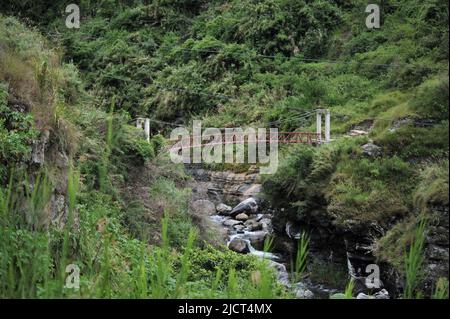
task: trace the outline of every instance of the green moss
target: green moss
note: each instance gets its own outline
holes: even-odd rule
[[[377,242],[377,246],[376,255],[379,260],[387,262],[403,275],[404,272],[404,264],[406,248],[408,247],[414,238],[414,232],[418,222],[417,216],[411,215],[395,225]]]

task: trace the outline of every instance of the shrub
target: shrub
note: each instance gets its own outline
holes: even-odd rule
[[[0,182],[5,180],[8,167],[20,166],[20,163],[25,163],[30,156],[31,152],[31,141],[37,136],[36,132],[33,128],[33,118],[31,114],[13,110],[7,103],[7,92],[5,87],[0,82]]]
[[[414,194],[413,201],[415,206],[422,212],[427,212],[431,206],[448,206],[449,202],[449,165],[448,161],[442,161],[444,162],[429,165],[420,172],[420,181]]]
[[[413,109],[424,117],[445,120],[449,118],[448,106],[449,102],[449,84],[448,75],[433,78],[426,81],[418,87],[410,104]]]

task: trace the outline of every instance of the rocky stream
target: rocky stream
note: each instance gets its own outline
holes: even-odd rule
[[[312,281],[307,275],[301,282],[292,282],[290,271],[296,248],[301,232],[296,226],[288,222],[281,226],[274,227],[274,223],[278,223],[274,209],[261,196],[262,187],[257,168],[252,168],[244,173],[235,173],[228,171],[211,171],[198,167],[189,166],[187,170],[194,180],[192,184],[193,196],[189,207],[198,214],[205,215],[221,231],[223,239],[229,249],[238,253],[251,254],[268,259],[269,264],[276,272],[279,283],[290,289],[295,296],[301,299],[324,298],[338,298],[343,296],[341,288],[324,283]],[[388,299],[389,295],[386,289],[369,290],[357,286],[357,299],[375,298],[380,299]],[[364,281],[363,277],[358,276],[355,269],[361,266],[354,263],[350,252],[347,252],[347,258],[339,263],[343,268],[347,268],[348,278],[354,278],[357,283]],[[275,245],[271,252],[264,252],[264,242],[267,236],[273,236]],[[312,253],[321,254],[311,249]]]

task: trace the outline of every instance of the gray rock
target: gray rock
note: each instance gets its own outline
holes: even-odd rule
[[[223,203],[221,203],[216,206],[216,211],[221,215],[229,215],[232,209],[233,208]]]
[[[313,299],[314,297],[314,293],[307,288],[303,283],[296,283],[293,288],[295,294],[297,299]]]
[[[388,131],[392,133],[396,131],[402,126],[410,124],[413,121],[409,118],[401,118],[403,119],[395,120],[392,125],[392,127]]]
[[[48,130],[44,130],[43,132],[42,130],[39,140],[37,140],[33,141],[32,146],[31,158],[32,162],[33,163],[41,165],[44,164],[45,160],[45,153],[46,147],[48,143],[50,134]]]
[[[376,300],[377,299],[390,299],[390,297],[388,291],[386,289],[382,289],[382,290],[374,294]]]
[[[444,260],[448,261],[449,259],[449,252],[448,247],[444,247],[446,248],[436,245],[430,244],[428,247],[428,255],[430,259],[437,260]]]
[[[375,297],[373,296],[368,295],[364,293],[359,293],[356,298],[357,299],[375,299]]]
[[[288,237],[292,239],[292,238],[296,239],[300,238],[301,232],[300,234],[300,230],[296,228],[294,224],[293,224],[289,221],[288,221],[285,226],[285,233],[286,233]]]
[[[285,265],[275,261],[269,260],[268,262],[268,266],[274,269],[276,273],[277,279],[277,281],[281,284],[285,286],[289,286],[290,282],[289,279],[289,275],[286,269]]]
[[[386,289],[382,289],[382,290],[378,292],[373,295],[368,295],[362,292],[357,295],[356,299],[390,299],[389,294]]]
[[[241,214],[236,215],[234,218],[239,221],[244,221],[248,220],[249,216],[248,215],[244,213],[239,213]]]
[[[273,216],[274,215],[268,214],[258,214],[256,218],[255,219],[255,220],[260,221],[264,219],[266,219],[271,220]]]
[[[55,194],[51,196],[50,204],[51,214],[50,219],[53,220],[61,219],[63,216],[67,214],[68,208],[65,201],[65,197],[62,195]]]
[[[260,246],[263,244],[266,237],[268,233],[265,231],[253,231],[255,232],[250,232],[246,233],[246,238],[249,239],[249,240],[253,246]]]
[[[230,216],[234,217],[235,216],[241,213],[245,213],[254,214],[256,213],[258,209],[258,205],[255,199],[256,198],[249,198],[238,204],[238,205],[234,207],[230,213]]]
[[[234,238],[228,245],[228,247],[229,249],[238,253],[248,253],[249,251],[249,249],[246,241],[240,238]]]
[[[241,224],[237,224],[232,227],[239,232],[244,230],[245,226]]]
[[[243,225],[244,224],[240,221],[239,221],[232,219],[227,219],[225,220],[224,220],[222,224],[225,226],[230,227],[234,227],[234,226],[239,224]]]
[[[250,187],[243,192],[243,196],[248,197],[252,196],[256,196],[261,192],[262,186],[261,184],[252,184]]]
[[[377,157],[381,155],[382,154],[381,147],[378,146],[372,143],[369,143],[365,144],[361,147],[363,151],[363,154],[370,157]]]
[[[259,222],[261,223],[262,227],[262,229],[266,231],[270,231],[272,228],[272,224],[271,219],[267,218],[262,218]]]
[[[249,220],[247,220],[244,224],[247,228],[249,231],[253,231],[262,230],[263,228],[263,227],[262,223],[255,221],[257,220],[251,219]]]
[[[216,208],[214,204],[211,201],[203,199],[199,199],[191,203],[191,211],[199,215],[209,215],[207,216],[214,215],[216,212]]]
[[[354,137],[352,136],[357,136],[368,135],[368,132],[363,130],[360,130],[354,129],[350,131],[349,131],[348,135]]]

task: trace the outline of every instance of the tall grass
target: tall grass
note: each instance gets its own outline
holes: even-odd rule
[[[149,293],[148,277],[146,269],[146,261],[148,257],[148,255],[146,250],[146,246],[142,241],[141,246],[141,250],[140,261],[138,269],[138,277],[136,281],[136,296],[139,298],[144,298],[148,297]]]
[[[98,174],[99,184],[100,190],[107,193],[110,189],[108,181],[108,170],[110,166],[110,159],[115,142],[114,135],[114,112],[115,98],[113,98],[110,105],[110,109],[108,115],[106,119],[106,138],[105,143],[106,141],[105,149],[98,167]]]
[[[192,228],[189,233],[186,245],[184,248],[184,252],[181,258],[181,267],[179,273],[177,277],[177,281],[174,295],[175,299],[183,296],[185,292],[185,286],[187,282],[190,269],[190,255],[192,251],[197,234],[196,229]]]
[[[161,242],[161,249],[157,251],[156,256],[156,268],[155,275],[151,279],[151,289],[152,297],[161,299],[167,296],[168,292],[167,285],[171,272],[172,266],[169,259],[169,238],[168,233],[169,223],[169,219],[167,211],[162,221]]]
[[[223,274],[223,270],[220,268],[219,267],[216,271],[215,277],[210,288],[208,293],[206,296],[209,298],[214,298],[218,293],[219,288],[220,290],[220,285],[222,280]]]
[[[228,274],[228,278],[226,292],[227,298],[231,299],[235,299],[239,297],[238,288],[238,281],[236,277],[236,271],[234,268],[230,268]]]
[[[62,296],[63,292],[64,283],[66,276],[66,267],[68,264],[69,254],[70,236],[73,229],[74,223],[74,219],[76,200],[78,190],[79,176],[78,172],[74,171],[72,163],[70,163],[69,168],[67,190],[67,202],[68,210],[66,218],[66,222],[64,226],[64,234],[60,259],[59,270],[60,268],[60,279],[61,281],[59,285],[61,290],[60,293]]]
[[[415,298],[419,298],[420,296],[416,291],[417,286],[420,278],[420,269],[422,265],[424,258],[425,232],[426,226],[426,222],[425,218],[422,218],[419,223],[415,231],[414,238],[410,246],[405,258],[405,274],[406,278],[404,294],[404,298],[410,299]]]
[[[354,283],[353,277],[348,283],[345,289],[344,294],[344,299],[353,299]]]
[[[28,298],[33,297],[38,293],[37,289],[38,285],[45,286],[48,272],[50,270],[48,244],[48,236],[41,231],[45,221],[44,209],[50,197],[50,187],[48,179],[44,173],[37,174],[34,181],[22,172],[11,172],[9,183],[5,189],[0,189],[0,262],[0,296],[5,297]]]
[[[35,182],[35,187],[24,190],[22,195],[16,191],[19,185],[30,182],[24,179],[12,178],[7,189],[0,189],[0,297],[34,298],[39,297],[54,298],[71,297],[114,298],[118,297],[153,298],[219,297],[238,298],[272,298],[278,296],[276,282],[267,260],[259,260],[254,256],[247,256],[254,272],[260,274],[255,282],[246,272],[244,276],[240,273],[238,263],[231,260],[226,269],[217,268],[212,278],[192,279],[197,269],[193,268],[192,257],[198,231],[191,229],[183,246],[176,249],[171,245],[170,218],[167,212],[162,220],[161,239],[160,245],[151,247],[145,242],[130,238],[117,218],[109,212],[110,207],[88,206],[83,201],[86,195],[79,191],[79,173],[70,166],[67,189],[67,212],[62,229],[49,223],[45,228],[39,221],[47,206],[46,199],[49,193],[48,179],[43,173]],[[81,268],[80,289],[75,291],[65,287],[66,266],[73,262]],[[36,213],[31,219],[19,214],[22,200]],[[271,248],[272,240],[267,240],[264,247],[267,253]],[[100,201],[97,205],[106,205]]]
[[[306,269],[308,253],[309,253],[309,246],[310,238],[304,231],[301,235],[299,241],[298,239],[297,252],[295,262],[293,269],[292,279],[296,282],[297,282],[301,279],[303,274]]]
[[[255,298],[268,299],[274,298],[274,287],[276,283],[274,280],[272,269],[270,269],[268,259],[262,259],[259,264],[258,271],[255,273],[257,280],[252,280],[254,284],[255,292]],[[270,236],[265,239],[264,243],[263,248],[264,253],[269,253],[273,246],[274,238]]]
[[[449,283],[448,278],[447,278],[442,277],[437,280],[435,291],[432,297],[434,299],[448,299],[449,297]]]

